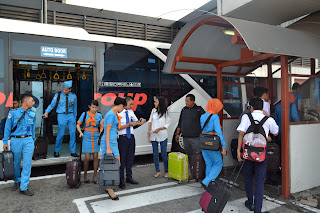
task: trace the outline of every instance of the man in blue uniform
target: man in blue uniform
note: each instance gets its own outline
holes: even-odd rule
[[[22,106],[17,109],[11,110],[8,115],[5,126],[3,142],[3,149],[8,151],[8,141],[11,137],[10,147],[14,155],[14,172],[15,176],[14,183],[12,190],[17,190],[20,183],[20,193],[25,195],[32,196],[33,194],[28,188],[28,184],[30,180],[32,158],[34,150],[35,133],[35,129],[36,115],[34,106],[34,101],[32,96],[28,94],[24,94],[21,98]],[[21,155],[23,155],[23,169],[20,175]]]
[[[56,109],[58,124],[58,133],[56,139],[54,154],[54,157],[60,157],[59,152],[61,148],[65,131],[67,124],[69,128],[70,140],[70,151],[72,157],[80,157],[76,153],[76,142],[75,138],[76,128],[77,106],[77,99],[76,95],[71,92],[72,88],[72,80],[63,83],[63,92],[60,93],[60,98],[58,101],[57,109]],[[59,93],[56,93],[50,105],[48,106],[43,115],[43,117],[47,118],[49,113],[54,109],[57,103],[57,100],[59,96]]]

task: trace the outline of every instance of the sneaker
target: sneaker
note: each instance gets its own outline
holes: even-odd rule
[[[12,186],[12,191],[17,191],[15,190],[19,189],[20,185],[20,181],[19,183],[14,183],[13,188]]]
[[[24,191],[20,191],[20,195],[21,194],[29,196],[33,196],[34,194],[34,193],[30,191],[28,189]]]

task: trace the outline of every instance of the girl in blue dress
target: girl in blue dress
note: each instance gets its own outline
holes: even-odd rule
[[[96,111],[98,111],[98,101],[96,100],[92,100],[90,105],[87,107],[89,107],[89,111],[85,112],[82,113],[78,121],[77,122],[77,129],[79,133],[79,137],[82,138],[83,136],[82,145],[82,153],[85,153],[84,168],[84,179],[85,183],[91,183],[88,179],[87,170],[88,170],[89,162],[91,154],[93,155],[93,163],[94,167],[93,184],[97,184],[98,157],[98,152],[100,151],[100,147],[97,142],[99,137],[99,130],[103,131],[101,127],[99,129],[100,123],[103,119],[102,115]],[[84,131],[82,132],[80,125],[84,125]]]
[[[120,121],[121,117],[117,114],[123,111],[125,106],[126,106],[126,102],[124,98],[117,97],[114,102],[114,105],[111,110],[107,113],[106,113],[103,124],[104,128],[104,134],[101,139],[101,141],[102,158],[106,155],[113,155],[118,159],[120,164],[120,157],[117,140],[118,136],[118,130],[120,129],[121,123]],[[113,189],[109,188],[110,189],[106,189],[106,193],[113,199],[111,200],[119,200],[119,199],[115,194]]]

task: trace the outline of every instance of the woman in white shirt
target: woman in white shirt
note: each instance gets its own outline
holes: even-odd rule
[[[163,160],[164,166],[164,177],[168,179],[168,165],[167,146],[167,142],[168,134],[167,130],[170,125],[171,121],[171,119],[167,110],[167,108],[164,97],[157,97],[154,103],[155,107],[152,111],[150,116],[148,128],[148,143],[152,143],[153,151],[153,157],[155,166],[156,174],[154,175],[155,179],[161,175],[159,165],[159,154],[158,145],[160,142],[161,151],[161,155]]]

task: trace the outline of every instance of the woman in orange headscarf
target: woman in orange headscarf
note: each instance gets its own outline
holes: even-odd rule
[[[222,149],[221,153],[220,154],[220,151],[202,150],[202,154],[204,158],[206,165],[206,176],[204,180],[202,182],[203,185],[208,186],[210,182],[215,180],[221,171],[223,164],[222,158],[221,154],[225,155],[226,153],[226,144],[223,137],[219,119],[218,112],[222,110],[223,109],[223,105],[219,99],[210,99],[206,107],[207,113],[203,114],[200,119],[200,123],[202,128],[210,115],[213,114],[208,123],[205,127],[202,132],[202,134],[215,134],[219,136],[221,141]]]
[[[89,164],[90,156],[92,153],[94,164],[93,162],[94,168],[93,183],[97,183],[98,156],[98,154],[99,150],[100,152],[100,147],[97,142],[99,137],[99,130],[100,121],[103,120],[103,116],[99,113],[97,112],[98,108],[98,101],[96,100],[92,100],[90,105],[87,107],[89,107],[89,111],[85,112],[82,113],[78,121],[77,122],[77,129],[79,133],[79,137],[82,138],[83,136],[82,145],[82,152],[85,153],[84,168],[84,179],[85,183],[90,183],[90,180],[88,179],[87,172]],[[84,127],[84,131],[82,132],[80,125],[82,125],[82,123]],[[101,128],[100,128],[101,131],[103,129]]]

